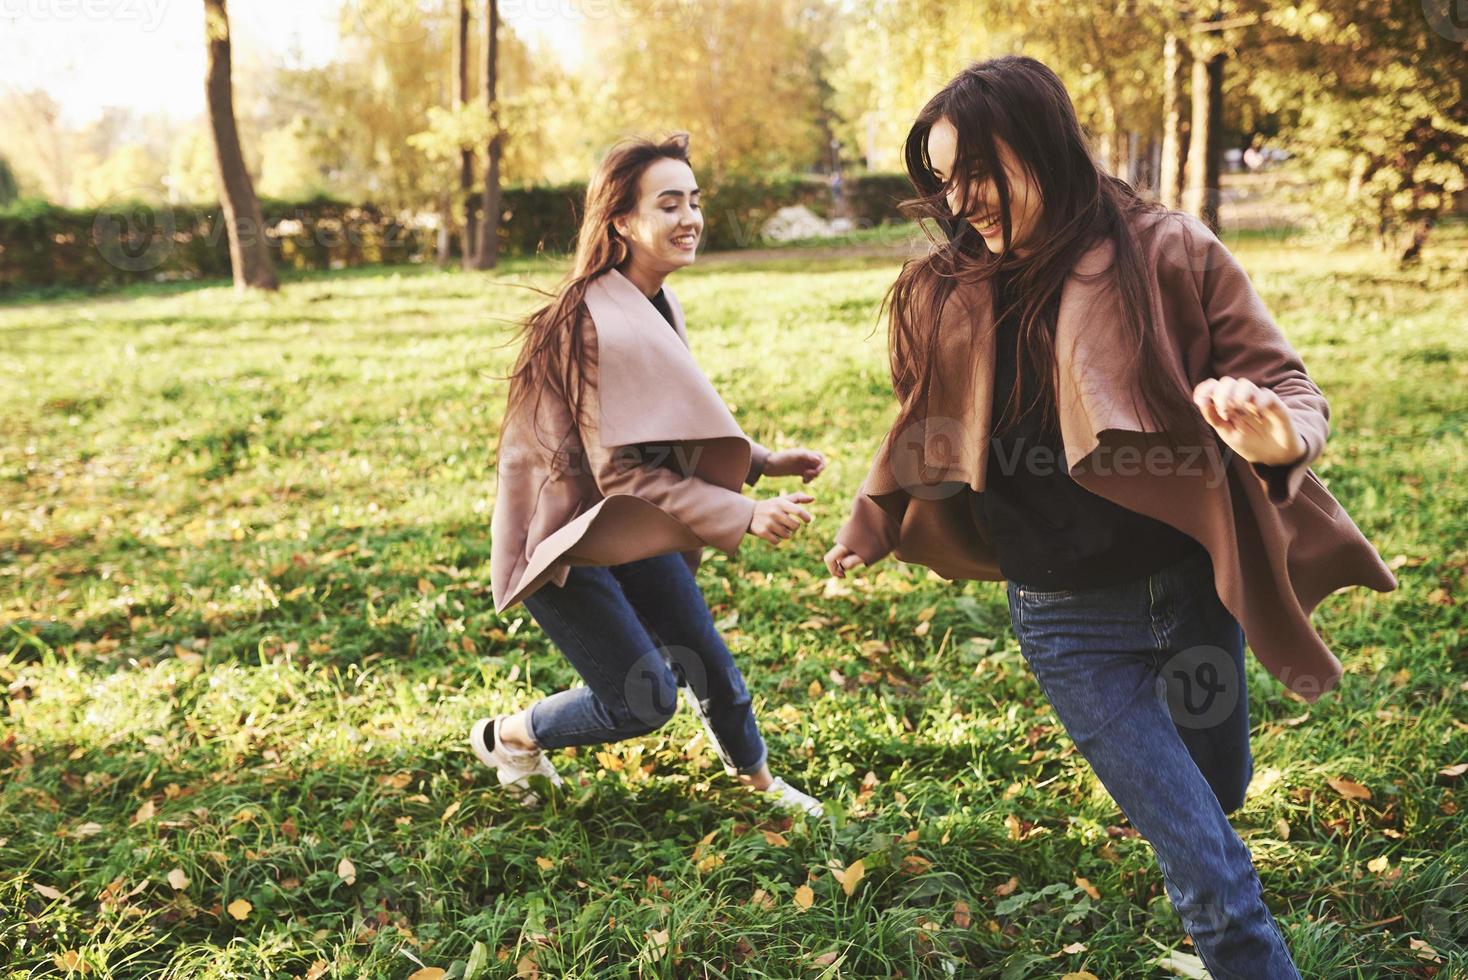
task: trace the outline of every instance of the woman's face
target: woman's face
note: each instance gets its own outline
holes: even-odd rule
[[[1042,209],[1040,189],[1004,141],[995,136],[995,144],[1009,184],[1012,237],[1011,244],[1017,255],[1023,255],[1039,225]],[[991,252],[1002,252],[1003,236],[1000,220],[1000,201],[997,187],[992,179],[985,179],[982,183],[969,189],[969,205],[972,211],[964,218],[983,239]],[[945,180],[951,175],[958,144],[958,132],[947,118],[941,118],[930,128],[927,139],[928,156],[935,175]],[[958,216],[961,203],[957,188],[949,189],[947,196],[951,212]]]
[[[690,166],[679,160],[661,158],[646,167],[640,177],[637,203],[632,213],[613,220],[614,229],[630,244],[630,261],[640,268],[662,274],[693,264],[703,225],[703,217],[700,205],[700,192]]]

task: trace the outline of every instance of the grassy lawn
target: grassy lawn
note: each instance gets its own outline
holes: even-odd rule
[[[573,683],[575,676],[521,607],[496,616],[488,586],[493,457],[512,324],[557,273],[548,262],[514,262],[492,277],[413,267],[293,277],[276,297],[237,299],[225,285],[140,287],[112,296],[0,305],[0,976],[406,978],[426,967],[474,977],[1169,976],[1152,962],[1166,950],[1190,953],[1152,857],[1075,753],[1019,656],[1000,583],[949,583],[892,561],[839,584],[819,564],[893,409],[876,307],[897,268],[891,256],[786,257],[692,270],[675,278],[698,357],[749,433],[772,447],[815,446],[833,461],[816,485],[818,522],[778,549],[748,538],[735,561],[711,552],[699,579],[747,675],[776,772],[828,801],[827,820],[783,818],[725,776],[688,712],[646,739],[553,756],[568,785],[536,812],[508,803],[463,744],[471,721]],[[1468,967],[1468,793],[1464,657],[1468,579],[1468,336],[1468,232],[1442,231],[1422,268],[1398,273],[1369,250],[1332,251],[1264,235],[1233,243],[1333,407],[1333,436],[1317,469],[1403,583],[1389,596],[1357,588],[1328,599],[1314,619],[1348,671],[1337,693],[1312,706],[1293,699],[1250,659],[1257,780],[1234,824],[1251,848],[1267,894],[1305,977],[1463,976]]]

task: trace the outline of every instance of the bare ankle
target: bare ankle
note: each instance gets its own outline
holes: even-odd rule
[[[757,772],[749,774],[738,774],[737,778],[743,784],[763,791],[773,784],[773,778],[767,766],[762,766]]]
[[[537,751],[540,747],[530,735],[528,729],[528,709],[505,717],[499,727],[499,737],[501,742],[512,750],[527,751]]]

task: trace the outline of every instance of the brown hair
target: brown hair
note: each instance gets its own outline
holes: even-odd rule
[[[667,158],[689,163],[689,135],[680,131],[658,141],[642,138],[627,138],[614,145],[602,159],[588,185],[572,269],[552,293],[550,302],[529,314],[516,338],[522,345],[509,378],[509,400],[500,441],[511,417],[534,395],[537,407],[548,390],[565,399],[575,423],[580,423],[585,351],[579,324],[588,282],[627,261],[631,246],[614,228],[613,221],[636,210],[640,178],[650,163]],[[538,413],[530,414],[532,425]]]
[[[1064,84],[1047,66],[1029,57],[1006,56],[970,64],[927,102],[909,131],[904,149],[907,174],[918,196],[900,205],[911,218],[935,220],[944,233],[941,241],[923,225],[935,247],[928,255],[908,261],[883,301],[890,314],[889,349],[893,386],[901,406],[895,429],[900,432],[922,419],[936,364],[939,318],[958,283],[990,280],[1001,267],[1013,271],[1014,303],[1021,313],[1016,370],[1026,356],[1038,383],[1044,424],[1053,424],[1058,383],[1054,330],[1060,290],[1078,260],[1095,242],[1108,237],[1115,243],[1114,263],[1106,272],[1119,298],[1142,396],[1153,420],[1176,439],[1206,439],[1201,415],[1161,359],[1141,248],[1127,219],[1135,214],[1166,210],[1141,198],[1126,182],[1104,173],[1092,155]],[[1031,253],[1017,260],[1011,250],[1010,189],[995,140],[1003,139],[1038,187],[1042,202],[1041,227]],[[961,215],[971,214],[970,188],[992,177],[1000,201],[1003,255],[993,255],[967,221],[951,211],[945,194],[957,190]],[[958,132],[956,158],[946,181],[937,178],[927,154],[928,131],[941,119],[947,119]],[[1018,383],[1000,417],[1018,416],[1023,397]]]

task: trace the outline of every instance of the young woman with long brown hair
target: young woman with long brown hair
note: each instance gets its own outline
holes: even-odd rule
[[[550,301],[526,320],[498,448],[498,491],[492,522],[491,578],[497,612],[522,602],[586,683],[558,692],[509,715],[477,721],[470,734],[471,748],[503,784],[533,803],[529,782],[536,774],[560,785],[545,750],[618,741],[655,731],[673,717],[681,687],[728,772],[783,806],[820,814],[819,802],[771,774],[746,685],[714,623],[693,574],[706,544],[734,555],[746,533],[778,544],[811,520],[808,494],[794,492],[756,501],[740,493],[763,476],[815,478],[826,465],[822,454],[802,448],[771,452],[745,436],[690,355],[681,307],[664,280],[694,262],[704,220],[685,133],[661,141],[627,140],[609,150],[590,182],[572,270]]]
[[[1328,437],[1329,407],[1235,260],[1203,223],[1147,202],[1095,163],[1062,81],[1038,60],[1011,56],[972,64],[926,103],[905,141],[906,168],[918,196],[908,207],[942,228],[930,253],[907,263],[889,295],[891,374],[900,409],[825,563],[837,578],[890,553],[954,579],[1004,580],[1013,631],[1041,689],[1095,774],[1156,854],[1168,893],[1212,977],[1264,980],[1299,976],[1264,898],[1250,855],[1225,815],[1242,805],[1251,770],[1244,638],[1271,673],[1307,700],[1315,700],[1341,677],[1341,666],[1309,624],[1309,612],[1326,595],[1351,583],[1389,592],[1396,580],[1338,503],[1309,469]]]

